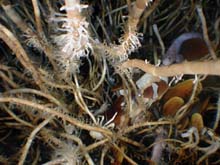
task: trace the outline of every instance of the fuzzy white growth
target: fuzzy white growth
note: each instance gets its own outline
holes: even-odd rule
[[[57,160],[57,162],[63,162],[60,164],[67,165],[79,165],[83,162],[81,162],[82,157],[79,155],[81,154],[79,150],[80,149],[79,147],[72,144],[68,145],[69,144],[64,144],[61,149],[57,149],[54,154],[53,159],[53,160]]]
[[[113,122],[117,115],[117,111],[110,120],[109,120],[104,124],[103,125],[104,120],[104,116],[99,116],[97,120],[98,120],[98,124],[102,127],[104,128],[113,129],[115,126],[114,122]],[[97,140],[100,140],[104,138],[104,135],[102,133],[95,131],[90,131],[89,133],[91,137]]]
[[[78,0],[73,0],[74,2],[72,3],[77,3],[73,6],[66,6],[66,5],[61,7],[60,10],[60,11],[67,10],[65,11],[74,10],[78,10],[78,12],[79,12],[83,11],[81,10],[88,7],[88,5],[80,5]]]
[[[140,35],[140,34],[133,32],[129,32],[127,36],[124,38],[119,39],[119,43],[120,42],[122,46],[124,51],[128,54],[129,54],[137,49],[141,46],[141,44],[138,38]]]
[[[128,59],[128,55],[135,51],[136,50],[141,46],[141,44],[139,40],[140,34],[135,32],[131,32],[129,31],[125,36],[119,39],[119,41],[120,45],[110,45],[110,48],[106,48],[108,57],[114,62],[119,62],[119,63]]]
[[[26,38],[26,41],[25,41],[27,45],[27,46],[32,47],[41,52],[43,52],[44,47],[43,46],[39,39],[40,39],[34,32],[30,31],[30,29],[26,30],[23,36]],[[45,42],[46,40],[43,35],[42,37],[41,35],[41,40],[42,38]]]
[[[92,48],[92,46],[90,42],[89,41],[89,35],[87,30],[88,24],[85,20],[72,20],[66,19],[66,21],[62,26],[64,31],[66,31],[66,34],[58,35],[60,36],[55,37],[55,41],[61,49],[61,51],[70,56],[69,57],[69,58],[78,59],[83,56],[87,56]]]
[[[66,10],[67,14],[66,13],[66,17],[60,17],[55,21],[61,22],[63,23],[60,29],[58,30],[63,33],[65,33],[54,37],[55,44],[56,43],[59,48],[61,54],[57,56],[59,57],[60,55],[60,59],[56,59],[60,62],[61,66],[63,66],[64,72],[70,72],[70,74],[72,74],[77,71],[76,70],[79,64],[77,66],[77,62],[79,62],[80,57],[84,57],[89,55],[88,54],[94,49],[92,49],[92,45],[90,42],[91,39],[87,30],[89,25],[85,18],[81,15],[82,10],[88,6],[86,5],[82,5],[81,6],[80,1],[76,0],[70,1],[66,0],[66,5],[61,7],[60,10]],[[70,6],[67,5],[72,5]]]

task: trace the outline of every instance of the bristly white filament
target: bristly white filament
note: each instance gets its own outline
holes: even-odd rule
[[[79,0],[74,0],[74,3],[70,2],[72,6],[68,6],[67,7],[68,3],[60,8],[61,11],[65,9],[67,13],[66,16],[61,16],[53,20],[57,22],[62,22],[62,26],[58,28],[58,31],[63,33],[54,37],[54,41],[57,45],[60,51],[56,58],[60,58],[61,59],[56,59],[61,65],[64,70],[62,71],[65,72],[71,72],[70,75],[76,72],[77,68],[76,65],[77,67],[76,61],[80,63],[80,57],[84,57],[89,55],[89,53],[93,50],[90,37],[87,29],[88,29],[89,24],[86,20],[81,14],[81,13],[83,9],[89,7],[86,5],[81,5]],[[72,12],[69,15],[68,12]]]

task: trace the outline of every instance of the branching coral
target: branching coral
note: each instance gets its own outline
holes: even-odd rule
[[[119,40],[120,45],[115,45],[113,44],[106,48],[107,52],[107,56],[114,62],[119,63],[128,59],[128,55],[129,55],[136,50],[141,46],[139,39],[141,35],[142,34],[137,33],[137,27],[139,19],[145,8],[151,2],[147,0],[138,0],[132,5],[131,10],[129,14],[127,24],[125,28],[124,34]]]

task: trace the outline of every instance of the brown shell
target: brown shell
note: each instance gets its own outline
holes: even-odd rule
[[[164,104],[163,109],[163,114],[166,116],[174,116],[180,107],[184,105],[184,100],[180,97],[179,97],[176,96],[171,98]]]
[[[190,79],[179,83],[173,87],[172,87],[167,91],[163,97],[163,101],[165,102],[171,98],[175,96],[181,97],[182,99],[187,100],[188,100],[192,93],[194,85],[193,82],[194,80],[192,79]],[[202,89],[202,84],[199,82],[197,90],[197,95]]]
[[[199,113],[194,113],[191,117],[191,125],[197,128],[199,130],[197,131],[201,131],[204,127],[204,124],[202,115]]]

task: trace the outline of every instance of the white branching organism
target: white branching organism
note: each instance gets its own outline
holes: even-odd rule
[[[141,37],[141,33],[138,33],[134,31],[130,31],[126,32],[124,36],[119,39],[119,41],[120,45],[116,45],[112,44],[109,48],[106,48],[107,52],[107,55],[111,61],[112,60],[115,64],[115,62],[119,62],[119,63],[128,59],[129,54],[130,54],[136,50],[141,46],[139,39]]]
[[[138,49],[141,45],[140,41],[139,40],[139,36],[140,38],[141,34],[131,30],[129,30],[127,34],[121,38],[119,40],[120,43],[123,51],[121,51],[125,54],[121,54],[123,58],[123,55],[126,59],[130,53],[133,52]]]
[[[105,123],[103,123],[104,121],[104,116],[99,116],[97,120],[98,120],[98,124],[102,127],[104,128],[113,129],[115,126],[114,122],[113,122],[115,118],[117,115],[117,113],[115,113],[112,118]],[[104,138],[104,135],[102,133],[94,131],[90,131],[89,133],[91,137],[97,140],[100,140]]]
[[[115,44],[110,45],[110,49],[107,49],[107,56],[115,63],[120,63],[128,59],[128,55],[135,51],[136,50],[141,46],[140,40],[139,40],[142,35],[142,34],[137,32],[137,26],[140,18],[145,8],[151,1],[152,0],[146,1],[137,0],[131,7],[130,14],[129,12],[127,24],[125,26],[124,34],[119,40],[120,45],[113,45]]]
[[[24,37],[26,37],[26,42],[27,46],[32,47],[41,52],[43,52],[43,48],[40,42],[39,43],[39,38],[37,38],[37,35],[32,34],[34,33],[31,33],[28,32],[24,34]]]
[[[136,50],[140,47],[141,47],[141,44],[139,39],[142,37],[142,34],[137,32],[137,25],[138,21],[146,6],[147,6],[154,0],[146,0],[142,2],[141,0],[137,0],[132,7],[131,13],[129,14],[128,19],[127,25],[124,36],[122,36],[119,40],[120,45],[118,46],[113,46],[111,47],[115,50],[116,54],[119,58],[119,63],[128,59],[128,55],[135,51]],[[114,60],[114,55],[113,57],[111,51],[109,54]],[[142,3],[146,4],[142,6]]]
[[[55,37],[54,38],[55,43],[59,46],[59,51],[56,56],[56,59],[61,66],[61,69],[63,69],[63,72],[69,75],[74,74],[77,70],[79,66],[80,58],[81,57],[89,56],[87,55],[93,50],[92,48],[91,39],[88,32],[88,27],[89,25],[85,17],[82,16],[82,10],[88,7],[89,6],[80,4],[80,0],[65,0],[65,5],[60,8],[61,11],[66,11],[66,15],[64,16],[61,15],[57,18],[53,20],[55,21],[62,22],[62,26],[58,30],[63,33],[62,34]]]
[[[54,154],[52,159],[55,160],[52,162],[56,162],[65,165],[78,165],[82,164],[82,157],[80,155],[80,150],[79,146],[78,146],[71,144],[64,144],[62,147],[62,148],[56,150]]]

